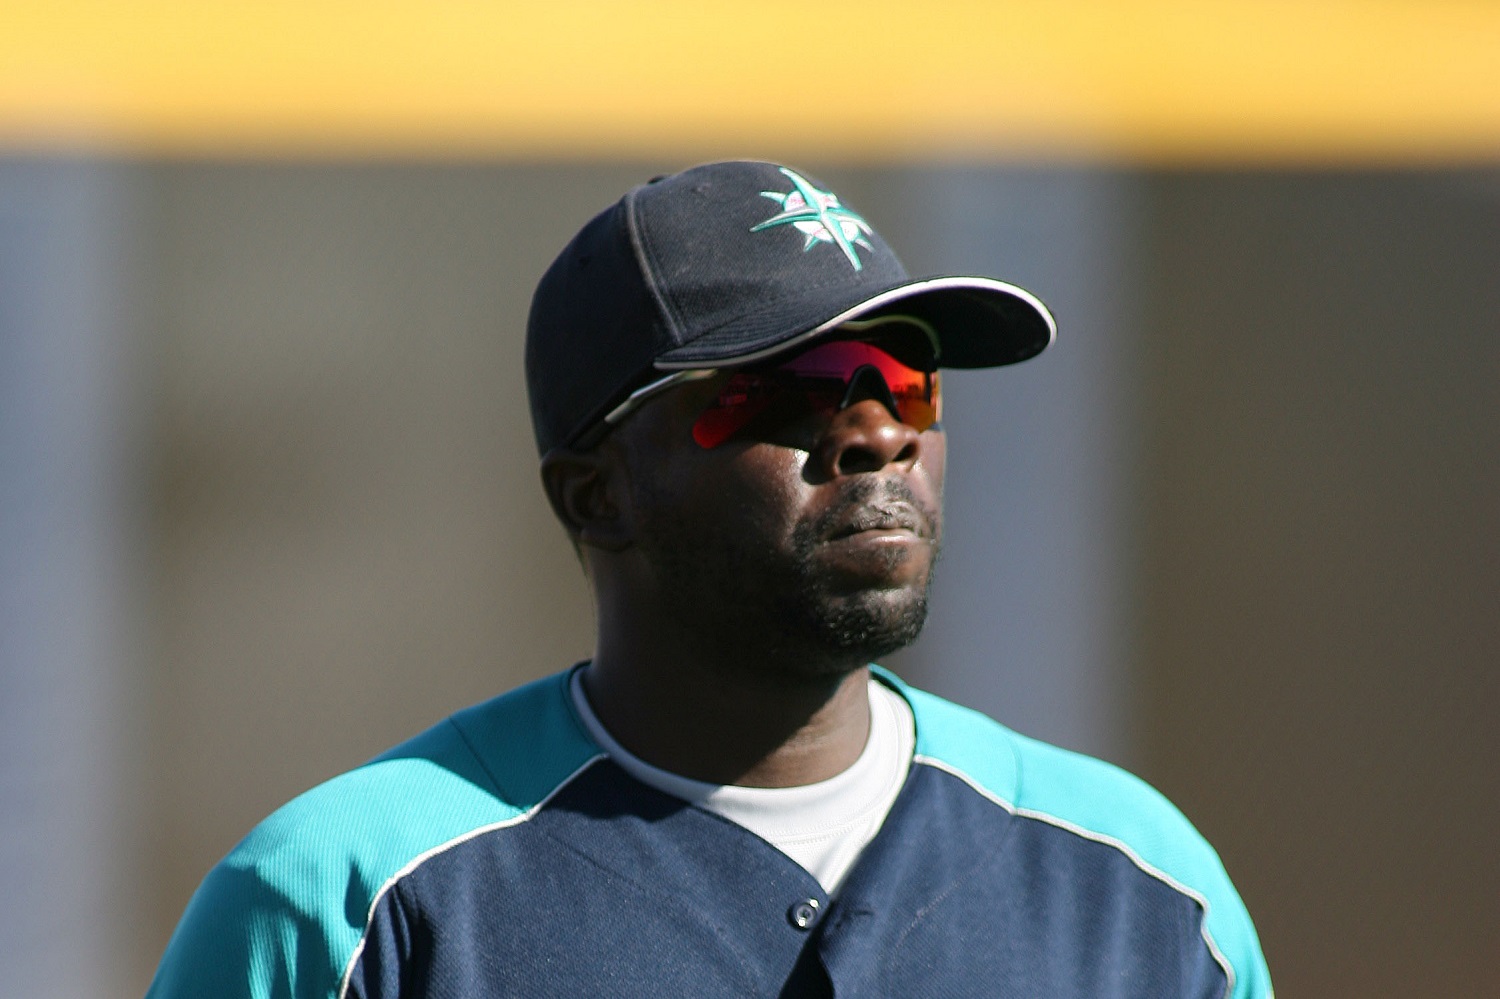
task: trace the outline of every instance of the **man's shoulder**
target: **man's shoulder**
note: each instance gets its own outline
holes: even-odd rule
[[[366,763],[295,797],[256,826],[210,873],[192,900],[163,961],[153,995],[189,995],[217,980],[209,961],[240,968],[238,976],[224,981],[224,995],[244,994],[244,967],[295,960],[301,984],[323,983],[297,995],[324,995],[336,983],[360,939],[371,906],[389,884],[428,857],[480,833],[521,822],[598,753],[572,713],[564,675],[535,682],[462,711]],[[289,969],[266,966],[261,974],[280,979]],[[286,954],[286,944],[295,938],[300,954]]]
[[[362,765],[299,795],[268,817],[225,859],[232,864],[256,861],[290,851],[320,850],[371,851],[403,858],[483,827],[516,819],[533,809],[598,751],[573,716],[562,675],[533,682],[457,713]]]
[[[1045,818],[1100,834],[1115,831],[1125,838],[1137,824],[1147,830],[1190,826],[1177,808],[1147,782],[1112,763],[1023,735],[982,713],[936,695],[895,681],[912,707],[916,723],[916,761],[948,771],[1008,811],[1023,816]]]
[[[1068,836],[1114,849],[1142,872],[1192,898],[1204,911],[1204,937],[1241,987],[1256,995],[1265,982],[1264,962],[1250,919],[1215,850],[1175,805],[1144,780],[1111,763],[1024,736],[981,713],[904,684],[882,670],[880,676],[899,690],[912,706],[917,730],[915,764],[943,770],[1016,818],[1041,823]]]

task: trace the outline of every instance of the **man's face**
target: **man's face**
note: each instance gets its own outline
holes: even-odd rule
[[[911,643],[925,622],[928,591],[940,540],[945,438],[938,427],[921,432],[899,421],[880,400],[865,397],[836,412],[778,418],[774,410],[719,447],[704,449],[692,441],[692,424],[729,376],[722,375],[704,382],[682,386],[652,401],[617,430],[610,446],[623,449],[630,476],[629,490],[637,522],[636,550],[650,572],[649,582],[681,621],[712,641],[763,648],[770,658],[803,672],[836,673]]]

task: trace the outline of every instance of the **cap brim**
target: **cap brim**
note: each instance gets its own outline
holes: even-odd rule
[[[980,368],[1016,363],[1041,353],[1055,338],[1057,323],[1047,307],[1029,291],[991,278],[952,276],[903,282],[853,302],[826,301],[821,309],[810,309],[806,298],[784,303],[762,303],[753,314],[713,330],[656,358],[654,366],[662,371],[747,364],[770,358],[829,332],[848,321],[894,310],[921,318],[937,332],[941,368]]]

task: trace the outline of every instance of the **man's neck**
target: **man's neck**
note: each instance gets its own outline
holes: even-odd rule
[[[862,752],[869,732],[868,671],[864,666],[810,676],[776,669],[773,663],[761,662],[754,667],[717,660],[709,663],[678,655],[625,656],[622,651],[602,647],[583,675],[586,692],[602,724],[623,746],[648,763],[681,776],[714,783],[767,787],[799,786],[825,780],[849,768]]]

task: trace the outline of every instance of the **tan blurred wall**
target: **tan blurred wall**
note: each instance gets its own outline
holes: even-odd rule
[[[1219,847],[1256,916],[1282,995],[1483,995],[1496,951],[1497,866],[1485,849],[1500,816],[1496,726],[1496,376],[1500,187],[1494,174],[1178,174],[1121,175],[1133,222],[1109,250],[1135,282],[1119,322],[1136,330],[1139,357],[1122,359],[1141,409],[1126,436],[1134,490],[1124,503],[1132,554],[1124,582],[1129,760],[1176,799]],[[143,983],[196,880],[260,817],[289,796],[465,704],[588,655],[589,606],[569,549],[542,506],[515,349],[530,288],[556,248],[596,209],[665,164],[505,167],[180,164],[141,168],[135,190],[150,387],[148,737],[142,948],[133,973]],[[829,171],[854,204],[900,204],[893,194],[944,175],[907,171]],[[915,659],[910,669],[941,681],[941,665]]]
[[[1146,453],[1141,464],[1140,613],[1136,656],[1144,770],[1199,822],[1219,848],[1255,915],[1281,996],[1496,996],[1494,962],[1500,950],[1500,540],[1500,174],[1434,174],[1168,175],[1151,178],[1148,233]]]
[[[151,911],[158,950],[200,876],[263,815],[297,792],[361,761],[457,709],[589,655],[591,614],[578,566],[539,489],[519,349],[531,287],[557,249],[613,189],[635,181],[640,169],[580,171],[602,190],[577,205],[560,200],[566,169],[244,166],[165,168],[156,173],[154,255],[159,262],[157,533],[160,655],[156,657],[157,832],[149,865],[161,874]]]

